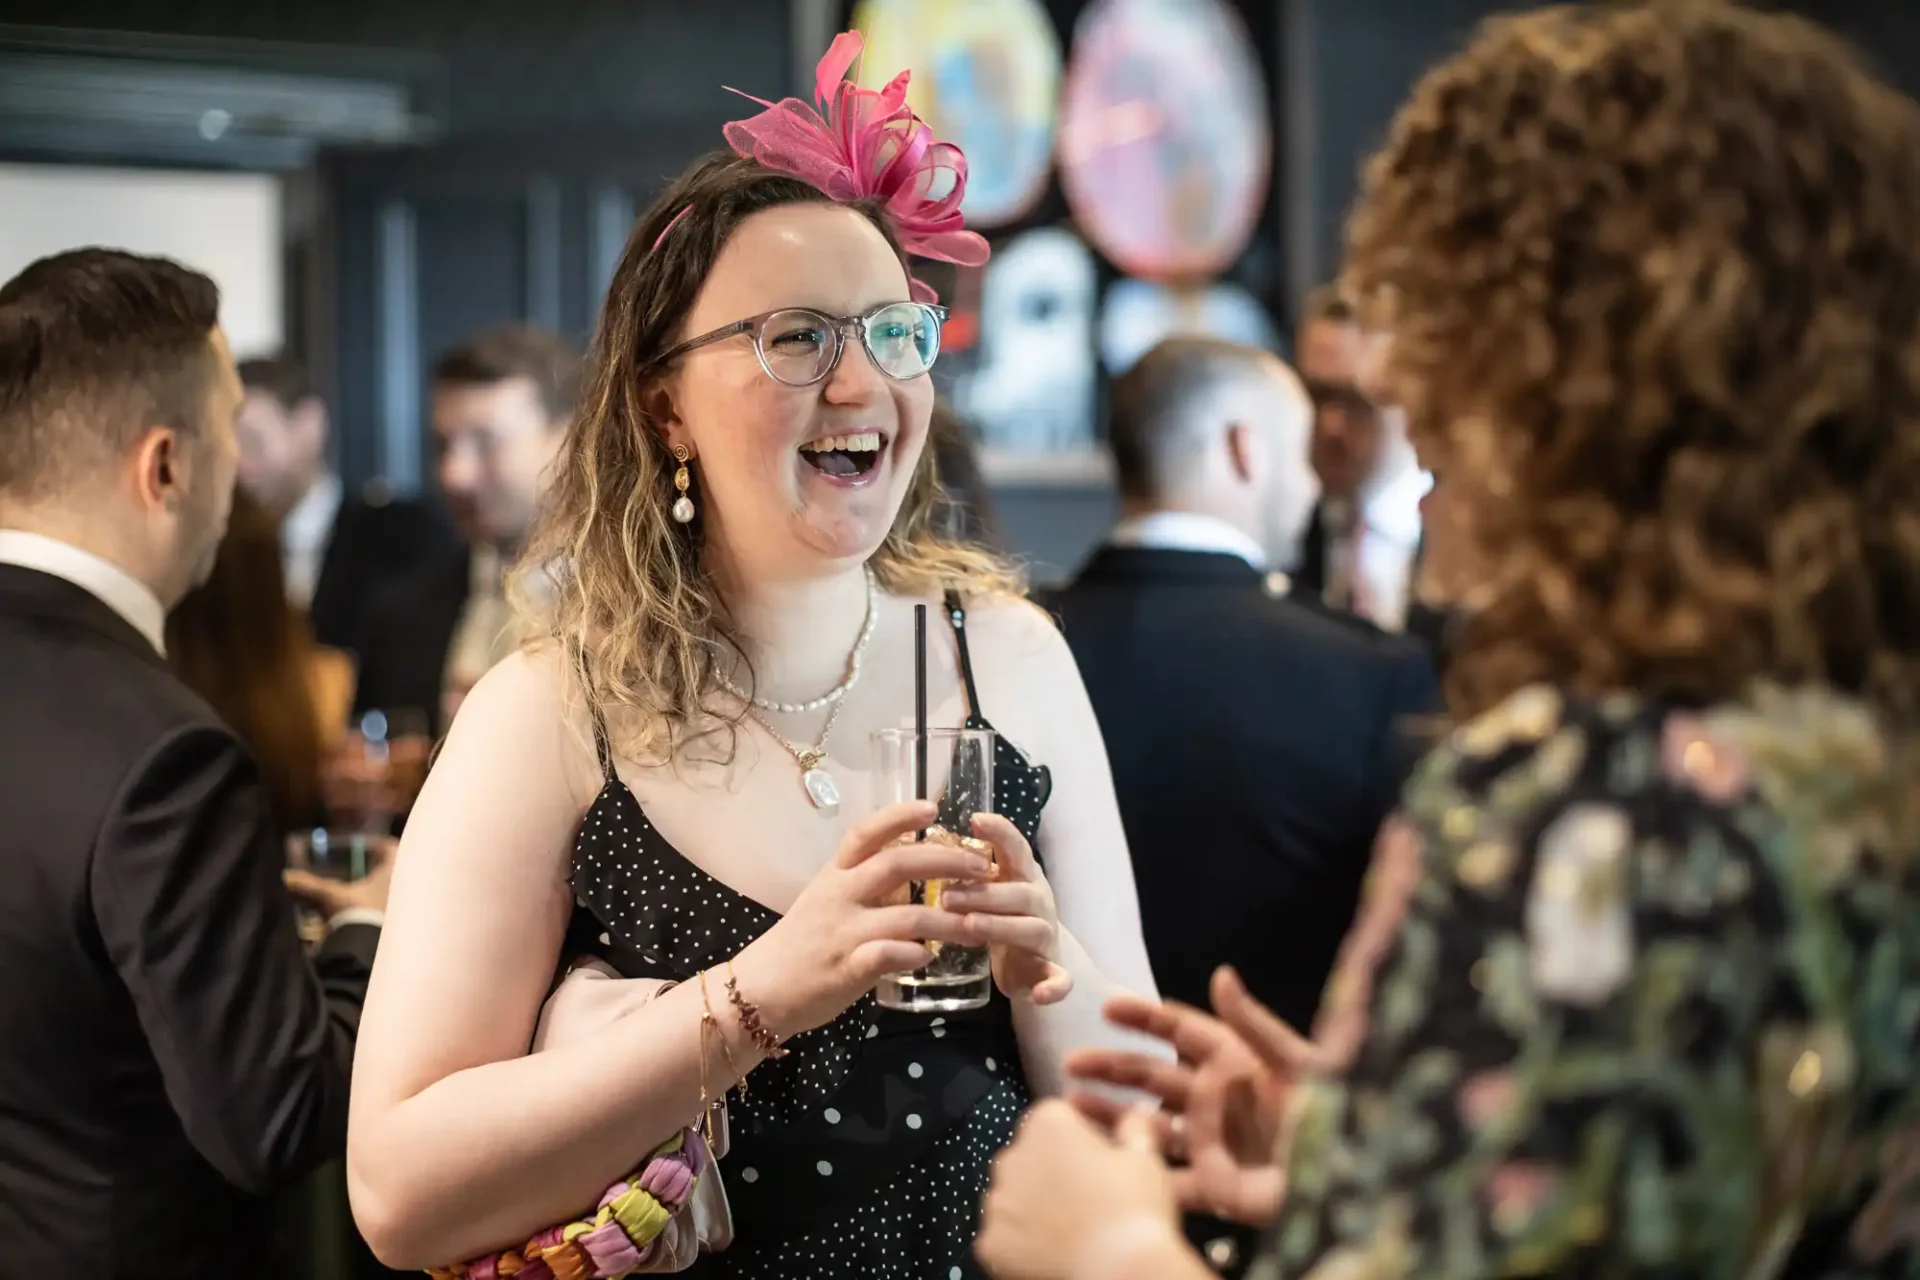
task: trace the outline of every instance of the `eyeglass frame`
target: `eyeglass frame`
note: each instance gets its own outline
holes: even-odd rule
[[[816,386],[832,377],[848,348],[847,333],[848,326],[858,326],[859,344],[877,371],[895,382],[908,382],[928,375],[944,346],[944,324],[950,317],[949,309],[940,305],[908,299],[882,303],[860,316],[836,316],[814,308],[802,306],[781,307],[733,322],[677,344],[658,357],[652,367],[662,368],[690,352],[744,333],[751,336],[756,359],[767,376],[780,385],[799,388]],[[805,383],[793,383],[779,377],[770,369],[761,336],[766,322],[776,316],[797,312],[823,319],[835,333],[836,348],[833,358],[820,374]],[[932,315],[939,326],[942,342],[924,371],[904,378],[893,375],[884,368],[872,349],[865,324],[884,310],[902,305],[917,307]]]

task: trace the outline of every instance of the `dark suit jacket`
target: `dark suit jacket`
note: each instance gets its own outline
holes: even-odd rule
[[[1264,576],[1232,554],[1108,546],[1097,551],[1072,584],[1037,599],[1056,615],[1075,657],[1105,738],[1132,860],[1149,956],[1161,995],[1207,1009],[1212,971],[1224,962],[1236,966],[1253,994],[1304,1033],[1309,1029],[1339,944],[1352,920],[1374,838],[1421,746],[1411,723],[1438,706],[1433,669],[1424,647],[1316,603],[1270,596]],[[1231,1241],[1239,1259],[1221,1270],[1238,1276],[1251,1256],[1258,1233],[1208,1218],[1189,1217],[1186,1230],[1198,1248]]]
[[[424,713],[436,741],[444,732],[443,695],[446,666],[454,635],[471,589],[471,554],[465,546],[444,553],[392,583],[371,607],[358,644],[360,663],[354,710],[356,719],[367,710],[410,710]]]
[[[372,489],[360,495],[343,498],[324,551],[309,608],[309,621],[318,644],[354,652],[366,625],[370,606],[389,585],[446,552],[453,541],[441,522],[424,504],[386,499],[382,491]]]
[[[1326,590],[1326,564],[1328,545],[1328,535],[1325,525],[1323,504],[1316,502],[1301,542],[1299,562],[1290,575],[1291,592],[1294,597],[1316,600],[1323,600]]]
[[[104,604],[64,579],[0,565],[0,976],[0,1273],[150,1280],[216,1280],[267,1272],[265,1196],[344,1148],[350,1058],[378,929],[355,925],[337,931],[310,962],[294,929],[294,906],[280,882],[284,856],[260,776],[238,739],[172,675],[146,641]]]
[[[1055,611],[1076,659],[1103,731],[1137,880],[1148,951],[1162,995],[1206,1007],[1210,975],[1220,963],[1235,964],[1256,996],[1302,1031],[1310,1025],[1337,948],[1350,922],[1375,835],[1420,747],[1409,721],[1436,708],[1435,674],[1422,647],[1309,604],[1269,596],[1262,576],[1235,555],[1108,547],[1098,551],[1073,583],[1041,602]]]
[[[1316,504],[1303,537],[1299,564],[1290,576],[1291,593],[1294,598],[1319,602],[1325,597],[1328,538],[1321,504]],[[1423,644],[1439,668],[1444,669],[1452,620],[1446,611],[1413,597],[1410,585],[1403,632]],[[1409,572],[1417,575],[1425,547],[1423,537],[1409,567]]]

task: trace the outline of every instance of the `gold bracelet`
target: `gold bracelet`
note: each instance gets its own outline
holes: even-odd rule
[[[697,1052],[700,1078],[699,1123],[705,1131],[707,1137],[711,1140],[710,1101],[705,1043],[708,1024],[713,1021],[711,1013],[703,1013],[698,1032]],[[701,976],[704,980],[704,971]]]
[[[763,1024],[758,1006],[744,997],[739,991],[730,958],[727,962],[728,975],[727,988],[729,998],[736,1010],[740,1021],[752,1041],[767,1058],[776,1059],[785,1057],[788,1051],[782,1047],[778,1038]]]
[[[730,1043],[712,1010],[708,989],[705,983],[705,969],[698,974],[704,1009],[702,1023],[703,1031],[708,1024],[713,1027],[729,1069],[737,1081],[743,1099],[748,1096],[747,1076],[739,1068],[731,1053]]]

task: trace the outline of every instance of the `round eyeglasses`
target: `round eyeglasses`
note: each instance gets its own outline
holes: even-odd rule
[[[847,347],[847,331],[857,329],[859,340],[876,367],[886,376],[903,382],[929,373],[940,351],[942,324],[948,316],[947,308],[916,302],[887,302],[862,316],[838,317],[808,308],[787,308],[743,319],[680,343],[663,354],[657,363],[665,364],[696,349],[742,334],[750,335],[761,366],[769,376],[786,386],[803,387],[820,383],[835,371]]]

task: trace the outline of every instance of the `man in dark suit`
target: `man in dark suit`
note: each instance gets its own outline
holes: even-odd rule
[[[238,369],[246,392],[238,418],[240,484],[280,522],[285,575],[290,602],[307,613],[318,644],[353,651],[365,624],[367,605],[386,586],[446,549],[450,540],[440,522],[423,504],[393,499],[382,483],[369,484],[359,495],[348,494],[326,460],[330,426],[327,407],[308,382],[304,369],[288,356],[243,360]]]
[[[385,873],[354,885],[302,884],[331,917],[331,932],[310,960],[297,934],[281,848],[262,778],[234,733],[169,673],[162,654],[164,613],[209,572],[224,529],[237,465],[234,417],[243,393],[217,319],[218,293],[210,279],[166,261],[85,249],[36,262],[0,290],[0,909],[0,1271],[10,1275],[209,1280],[269,1272],[264,1197],[344,1149],[350,1057],[385,898]]]
[[[1363,330],[1359,316],[1333,286],[1325,286],[1310,295],[1303,309],[1295,345],[1299,372],[1314,409],[1309,457],[1321,488],[1320,501],[1312,507],[1299,556],[1291,572],[1294,593],[1369,619],[1391,631],[1410,630],[1409,614],[1415,607],[1412,588],[1422,540],[1419,504],[1428,482],[1407,439],[1403,414],[1396,406],[1381,403],[1367,383],[1366,367],[1374,338]]]
[[[1221,963],[1234,965],[1257,997],[1302,1031],[1310,1026],[1337,949],[1352,919],[1373,840],[1418,750],[1409,721],[1435,707],[1434,672],[1419,645],[1286,595],[1286,579],[1267,570],[1299,536],[1316,489],[1307,465],[1308,401],[1292,371],[1268,353],[1210,338],[1166,339],[1128,371],[1114,387],[1110,432],[1124,518],[1073,582],[1041,602],[1056,613],[1080,668],[1105,739],[1136,879],[1147,946],[1161,995],[1206,1008],[1210,975]],[[1191,1225],[1196,1242],[1219,1262],[1235,1250],[1233,1229],[1204,1220]]]
[[[527,542],[554,462],[576,407],[580,372],[579,355],[562,337],[540,329],[513,327],[485,333],[441,356],[433,368],[431,418],[438,451],[438,478],[443,499],[464,544],[431,560],[391,585],[371,609],[359,643],[361,666],[354,707],[359,716],[373,710],[416,717],[437,739],[469,688],[520,641],[503,589],[505,576]]]

